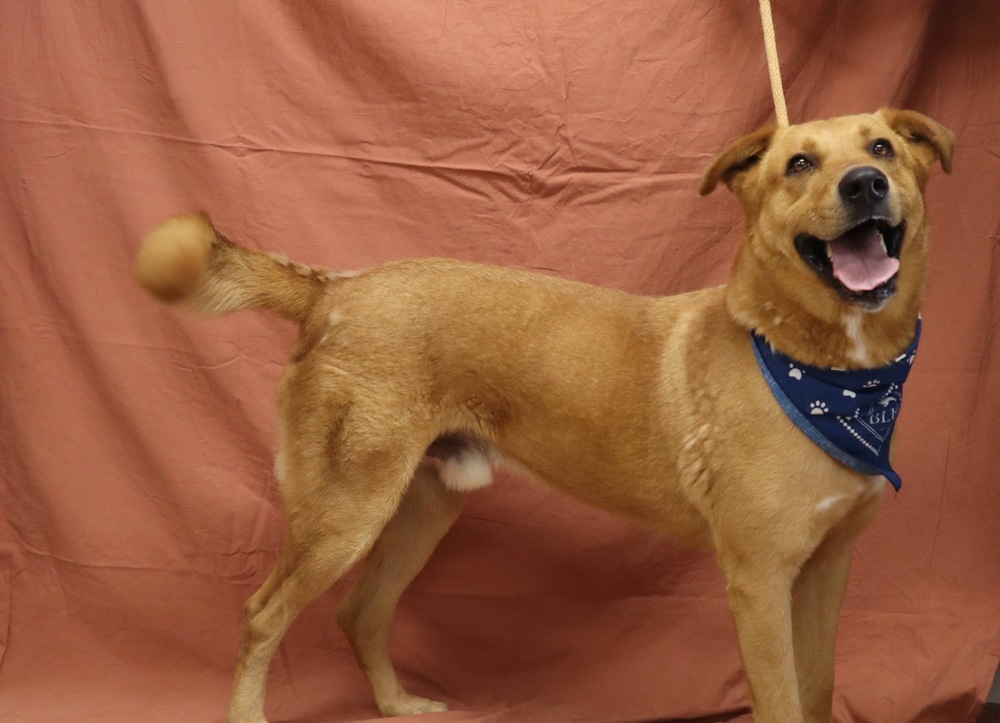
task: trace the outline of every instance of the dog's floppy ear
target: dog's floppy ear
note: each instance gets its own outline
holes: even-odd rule
[[[907,141],[911,152],[927,171],[934,161],[938,158],[945,172],[952,173],[952,156],[955,139],[953,134],[949,129],[930,118],[916,111],[889,109],[880,109],[879,114],[895,133]]]
[[[706,195],[714,190],[720,180],[724,181],[729,188],[736,192],[744,172],[756,165],[763,153],[767,150],[776,127],[772,125],[762,128],[736,141],[714,159],[704,171],[698,191],[702,195]]]

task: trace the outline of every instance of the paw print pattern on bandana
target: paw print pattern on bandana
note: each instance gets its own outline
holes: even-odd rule
[[[868,475],[883,474],[898,490],[902,481],[889,462],[890,440],[902,401],[902,386],[911,368],[919,340],[921,328],[918,321],[912,343],[890,363],[876,368],[848,369],[813,366],[780,353],[760,334],[750,333],[754,353],[765,382],[788,417],[808,438],[835,459],[853,470]]]

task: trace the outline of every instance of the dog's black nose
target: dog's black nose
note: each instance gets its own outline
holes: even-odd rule
[[[850,170],[844,175],[839,184],[839,192],[844,201],[856,206],[870,207],[885,199],[889,189],[889,182],[886,176],[878,169],[870,166],[862,166]]]

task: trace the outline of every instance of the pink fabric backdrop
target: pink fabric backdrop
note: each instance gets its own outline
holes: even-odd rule
[[[309,262],[347,269],[402,257],[442,255],[541,270],[639,293],[674,293],[723,281],[742,227],[736,203],[723,192],[703,200],[694,193],[701,168],[725,143],[768,120],[771,107],[756,3],[660,0],[277,3],[258,0],[89,1],[5,0],[0,6],[0,488],[0,717],[9,721],[214,721],[224,717],[243,601],[269,572],[281,537],[279,500],[271,472],[274,386],[295,331],[282,321],[254,313],[206,322],[157,309],[132,283],[131,266],[139,237],[163,216],[204,207],[233,238]],[[776,0],[774,11],[792,121],[897,106],[922,110],[950,126],[960,138],[952,178],[937,172],[929,191],[933,246],[922,349],[908,389],[898,466],[907,482],[861,539],[843,616],[835,709],[837,721],[973,721],[1000,656],[1000,478],[996,456],[1000,422],[1000,7],[993,0],[806,3]],[[747,718],[748,697],[719,575],[711,558],[514,479],[473,497],[463,517],[402,601],[392,645],[404,681],[419,693],[445,699],[456,709],[443,720],[614,720],[717,715]],[[374,718],[378,713],[332,617],[341,584],[297,621],[273,665],[267,710],[274,720],[335,721]]]

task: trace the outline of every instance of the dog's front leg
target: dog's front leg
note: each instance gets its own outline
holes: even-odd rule
[[[803,718],[795,667],[792,627],[791,592],[796,569],[767,563],[756,564],[741,556],[730,558],[720,554],[720,563],[727,582],[727,594],[736,625],[741,652],[750,687],[755,718],[758,723],[802,723]]]
[[[793,634],[799,691],[806,723],[827,723],[831,720],[834,684],[834,660],[835,638],[843,599],[847,584],[852,553],[857,536],[875,515],[881,496],[881,485],[871,492],[833,528],[802,569],[793,587]]]
[[[793,588],[793,632],[796,665],[800,696],[805,720],[809,723],[827,723],[831,720],[834,679],[834,645],[840,609],[847,583],[853,540],[848,544],[838,541],[822,545],[804,567]]]

